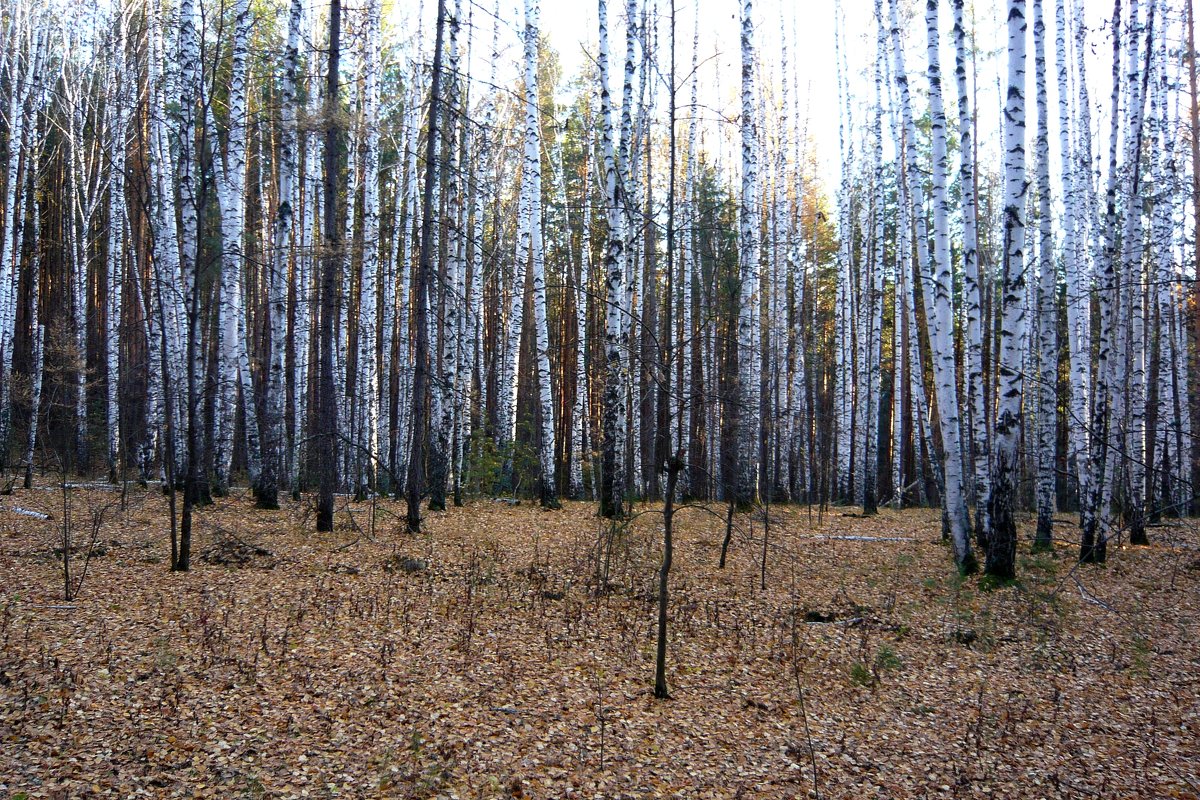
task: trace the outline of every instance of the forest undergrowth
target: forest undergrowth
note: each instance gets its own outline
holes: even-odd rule
[[[885,511],[867,519],[850,510],[771,506],[765,552],[763,513],[738,515],[726,569],[716,568],[726,527],[723,512],[684,507],[676,518],[668,671],[671,699],[651,695],[662,519],[650,506],[623,527],[605,527],[590,504],[568,503],[559,512],[482,500],[427,517],[422,536],[404,534],[402,504],[340,502],[333,533],[313,534],[310,506],[287,502],[279,512],[251,510],[248,497],[226,498],[200,513],[192,572],[170,573],[167,500],[154,490],[112,491],[47,487],[0,497],[0,797],[374,797],[429,798],[571,797],[1198,797],[1200,781],[1200,530],[1185,520],[1152,529],[1152,546],[1118,548],[1106,566],[1077,566],[1073,517],[1059,515],[1064,543],[1047,554],[1030,552],[1033,519],[1021,519],[1018,583],[958,577],[935,510]],[[63,600],[63,523],[68,509],[73,596]]]

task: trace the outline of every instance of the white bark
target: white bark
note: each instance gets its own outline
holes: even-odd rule
[[[691,94],[688,133],[684,165],[684,195],[682,204],[681,257],[681,305],[679,317],[680,377],[679,385],[678,436],[675,447],[683,456],[688,467],[679,474],[679,487],[682,497],[694,493],[692,484],[695,463],[692,445],[697,396],[694,381],[694,365],[698,344],[693,316],[693,286],[699,275],[696,240],[696,218],[699,208],[696,198],[697,151],[696,146],[697,120],[699,114],[698,91],[699,17],[698,13],[695,22],[691,70]]]
[[[21,205],[18,175],[22,161],[31,162],[32,127],[29,123],[36,115],[27,115],[42,64],[46,35],[43,30],[43,20],[35,17],[31,9],[18,8],[10,17],[12,51],[7,60],[8,107],[6,111],[8,134],[8,154],[3,237],[0,241],[0,465],[6,464],[12,424],[11,393],[13,354],[15,335],[18,275],[20,257],[23,210]]]
[[[1037,298],[1039,345],[1039,362],[1037,430],[1037,498],[1038,516],[1037,543],[1045,548],[1051,544],[1056,490],[1056,470],[1058,354],[1057,273],[1055,263],[1051,211],[1051,200],[1048,104],[1046,81],[1045,28],[1042,0],[1034,0],[1034,29],[1037,123],[1036,145],[1039,222],[1039,280]]]
[[[580,255],[574,273],[574,293],[573,302],[575,329],[575,387],[571,415],[570,465],[568,495],[571,499],[581,499],[584,495],[583,465],[585,458],[585,439],[587,419],[588,374],[587,363],[587,316],[590,305],[589,278],[591,271],[591,230],[590,185],[593,149],[590,133],[584,132],[582,141],[583,174],[581,184],[582,203]],[[562,148],[560,144],[559,158],[562,187],[562,200],[566,209],[567,197],[566,175],[562,168]]]
[[[147,415],[158,424],[167,423],[172,435],[171,447],[175,455],[174,475],[182,474],[187,455],[185,439],[183,435],[182,413],[186,406],[185,364],[183,342],[186,326],[180,246],[181,238],[174,206],[175,189],[169,168],[176,157],[172,152],[167,129],[167,98],[173,91],[171,76],[163,68],[162,22],[158,19],[152,27],[152,89],[151,138],[153,157],[151,164],[151,178],[153,186],[154,244],[152,286],[148,296],[152,315],[156,315],[153,347],[162,347],[161,359],[149,361],[150,385],[155,389],[148,393],[148,404],[154,408]],[[165,421],[166,397],[167,392],[173,393],[172,420]],[[148,440],[157,439],[157,429],[147,425]]]
[[[180,390],[176,407],[180,422],[176,427],[186,448],[177,448],[186,454],[179,461],[177,476],[192,476],[199,454],[191,451],[191,446],[199,441],[199,432],[195,430],[199,415],[200,383],[203,373],[202,349],[198,340],[199,326],[199,239],[200,235],[199,156],[197,149],[197,107],[204,107],[200,36],[197,26],[199,10],[193,0],[181,0],[179,12],[179,80],[175,97],[178,101],[177,157],[175,161],[180,201],[179,251],[180,255],[180,287],[186,287],[186,295],[181,297],[179,377],[176,383]]]
[[[759,416],[761,375],[760,332],[754,324],[756,307],[759,302],[759,263],[760,255],[758,193],[758,140],[754,73],[755,63],[753,36],[752,0],[743,0],[741,7],[741,157],[742,172],[739,208],[738,258],[739,270],[739,298],[737,310],[738,350],[738,389],[736,413],[736,440],[739,445],[736,496],[739,503],[750,503],[757,497],[759,486],[759,456],[761,433]]]
[[[1120,0],[1116,0],[1112,25],[1113,45],[1112,89],[1104,222],[1101,233],[1103,244],[1099,259],[1098,288],[1100,317],[1098,331],[1092,430],[1097,440],[1092,444],[1089,470],[1093,484],[1092,497],[1081,500],[1081,561],[1103,561],[1106,557],[1106,546],[1111,520],[1111,491],[1114,471],[1109,452],[1113,443],[1110,427],[1113,419],[1112,363],[1114,359],[1114,321],[1117,280],[1116,268],[1117,186],[1117,155],[1120,126]]]
[[[122,333],[124,243],[127,230],[127,217],[125,191],[126,154],[128,145],[128,125],[131,97],[130,80],[126,75],[125,56],[126,26],[124,13],[119,10],[116,14],[117,31],[113,75],[116,102],[110,118],[107,142],[112,163],[109,186],[106,280],[105,332],[107,460],[110,482],[119,480],[121,443],[120,434],[120,345]],[[39,374],[41,348],[39,343]],[[40,373],[37,380],[40,385]]]
[[[359,438],[357,445],[359,454],[358,491],[364,491],[375,484],[380,410],[378,301],[380,261],[379,184],[379,90],[381,16],[379,0],[367,0],[365,5],[366,31],[363,65],[364,84],[362,101],[363,131],[362,163],[363,175],[363,229],[358,334],[358,347],[356,393],[359,405]]]
[[[609,82],[609,52],[607,0],[599,0],[599,47],[598,66],[601,88],[602,136],[607,214],[609,231],[605,252],[605,287],[606,299],[604,356],[606,364],[603,429],[604,469],[601,509],[604,516],[617,517],[623,515],[626,480],[624,462],[625,440],[625,374],[622,361],[627,338],[622,311],[625,296],[624,277],[624,253],[625,245],[623,184],[615,151],[613,111]]]
[[[975,565],[969,538],[969,523],[966,511],[957,396],[957,368],[951,328],[953,318],[948,233],[946,186],[948,163],[946,152],[946,124],[941,95],[941,80],[937,26],[937,1],[931,0],[927,23],[933,155],[934,264],[932,281],[927,280],[924,293],[929,322],[939,420],[944,448],[942,469],[943,503],[957,564],[961,570],[970,570]],[[900,92],[909,201],[915,221],[919,272],[924,276],[930,273],[924,205],[923,181],[917,161],[916,132],[901,42],[896,0],[890,0],[890,14],[895,80]]]
[[[984,383],[977,217],[977,198],[974,156],[974,125],[970,109],[966,68],[966,49],[963,19],[963,0],[952,0],[954,16],[955,74],[958,99],[958,121],[963,227],[963,281],[966,329],[965,368],[965,386],[971,424],[971,438],[973,454],[973,487],[977,530],[987,531],[987,502],[990,492],[990,447]]]
[[[1132,27],[1130,37],[1128,68],[1131,102],[1126,138],[1125,172],[1123,181],[1124,219],[1122,234],[1121,283],[1125,296],[1122,302],[1122,313],[1126,316],[1121,328],[1125,342],[1125,374],[1128,378],[1128,419],[1125,440],[1122,444],[1127,466],[1125,492],[1127,506],[1125,515],[1132,542],[1145,542],[1146,417],[1145,304],[1146,279],[1145,272],[1141,156],[1146,96],[1140,41],[1144,29],[1139,23],[1135,4],[1131,4]],[[1147,38],[1146,58],[1150,55],[1155,32],[1157,2],[1151,0],[1145,27]]]
[[[278,507],[279,480],[284,466],[285,340],[287,317],[287,277],[296,199],[297,155],[297,83],[299,39],[303,5],[302,0],[292,0],[288,20],[287,37],[280,81],[280,108],[281,120],[278,151],[278,203],[272,227],[271,255],[267,280],[267,325],[269,337],[269,352],[267,383],[263,404],[264,410],[261,472],[255,490],[259,504],[268,507]]]
[[[841,188],[838,199],[838,246],[834,313],[835,324],[834,361],[835,365],[833,383],[836,444],[836,464],[834,494],[835,500],[853,500],[853,486],[853,369],[852,258],[854,227],[852,212],[851,172],[854,159],[852,142],[847,139],[846,129],[852,126],[846,70],[844,64],[840,3],[835,12],[835,55],[839,100],[839,150],[841,157]]]
[[[1080,165],[1071,141],[1071,124],[1066,0],[1056,0],[1056,49],[1060,154],[1064,196],[1063,245],[1066,286],[1067,335],[1070,367],[1068,429],[1068,462],[1075,467],[1079,496],[1083,503],[1092,495],[1088,457],[1088,424],[1090,420],[1091,370],[1090,355],[1090,295],[1087,284],[1086,235],[1080,236],[1080,183],[1086,181],[1087,164]],[[1080,138],[1086,134],[1087,144],[1076,149],[1091,154],[1089,114],[1083,114],[1079,120]],[[1081,68],[1076,75],[1081,94],[1086,98],[1085,74]],[[1076,55],[1083,59],[1077,47]]]
[[[1023,363],[1026,322],[1026,200],[1028,188],[1025,165],[1025,123],[1026,21],[1024,0],[1008,0],[1008,65],[1006,99],[1003,116],[1003,143],[1005,158],[1005,186],[1003,216],[1004,261],[1001,288],[1001,321],[998,356],[999,391],[996,402],[993,477],[989,502],[990,528],[986,533],[988,542],[986,572],[1005,578],[1012,577],[1016,543],[1014,512],[1018,474],[1018,448],[1021,432],[1021,406],[1023,390]]]
[[[214,464],[217,490],[228,490],[233,448],[237,393],[240,381],[241,356],[246,350],[242,278],[243,268],[244,211],[247,123],[246,117],[248,42],[251,25],[249,0],[239,0],[234,10],[236,18],[230,75],[228,133],[223,164],[219,159],[218,200],[221,214],[222,260],[218,334],[219,367]],[[256,413],[252,395],[247,395],[244,410],[247,418]]]

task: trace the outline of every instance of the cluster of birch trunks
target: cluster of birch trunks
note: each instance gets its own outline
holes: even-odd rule
[[[768,502],[940,504],[959,568],[1012,575],[1019,512],[1037,511],[1036,544],[1049,546],[1059,504],[1080,510],[1080,557],[1099,561],[1114,535],[1140,541],[1156,516],[1190,510],[1196,461],[1190,423],[1195,346],[1196,113],[1191,0],[1116,0],[1105,30],[1088,29],[1084,0],[999,0],[1008,46],[981,71],[975,33],[993,17],[964,20],[964,0],[873,0],[869,30],[850,30],[837,9],[838,117],[810,118],[794,22],[762,48],[762,11],[750,0],[725,0],[740,22],[738,102],[717,110],[699,97],[723,99],[718,59],[702,52],[699,20],[717,0],[597,0],[583,73],[566,77],[540,24],[539,1],[434,0],[385,12],[381,0],[113,0],[101,3],[16,1],[0,9],[0,467],[90,472],[189,486],[187,503],[247,478],[260,505],[276,506],[281,492],[410,493],[410,503],[504,493],[597,500],[606,517],[661,496],[670,472],[679,495],[745,506]],[[811,128],[837,125],[841,181],[825,187]],[[979,129],[978,86],[994,80],[1003,106],[997,131]],[[1111,46],[1111,75],[1090,73],[1099,45]],[[996,143],[1002,164],[977,163],[980,141]],[[953,81],[943,81],[941,38],[954,50]],[[691,34],[676,35],[676,4],[690,9]],[[609,28],[625,38],[619,74]]]

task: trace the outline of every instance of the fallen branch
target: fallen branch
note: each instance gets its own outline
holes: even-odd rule
[[[855,541],[909,542],[918,541],[915,537],[872,536],[862,535],[844,535],[815,534],[811,535],[801,535],[797,538],[802,538],[822,540]]]
[[[15,513],[41,520],[47,520],[51,519],[50,515],[37,511],[30,510],[17,506],[12,506],[11,511]]]
[[[1086,590],[1082,583],[1077,576],[1072,576],[1079,590],[1082,597],[1086,600],[1113,613],[1120,613],[1117,609],[1097,598]]]

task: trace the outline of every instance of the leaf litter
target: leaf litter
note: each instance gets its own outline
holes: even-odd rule
[[[761,587],[762,518],[741,518],[725,571],[716,569],[724,528],[720,515],[685,509],[679,513],[670,593],[669,701],[651,696],[661,515],[646,512],[621,529],[606,529],[591,504],[569,503],[559,512],[480,501],[427,517],[421,537],[404,534],[402,503],[355,504],[331,534],[313,534],[308,506],[292,503],[277,512],[249,511],[247,498],[226,498],[199,512],[192,572],[170,574],[165,499],[147,492],[107,519],[101,539],[113,545],[71,605],[62,604],[58,522],[20,515],[0,523],[0,794],[7,797],[396,797],[400,798],[887,797],[1196,797],[1200,783],[1200,580],[1185,546],[1118,549],[1104,568],[1074,566],[1074,545],[1035,555],[1022,543],[1018,584],[998,588],[954,574],[936,511],[885,511],[872,518],[827,516],[820,527],[804,508],[771,507],[765,591]],[[22,505],[51,514],[53,493],[24,493]],[[82,507],[103,501],[80,489],[72,500]]]

